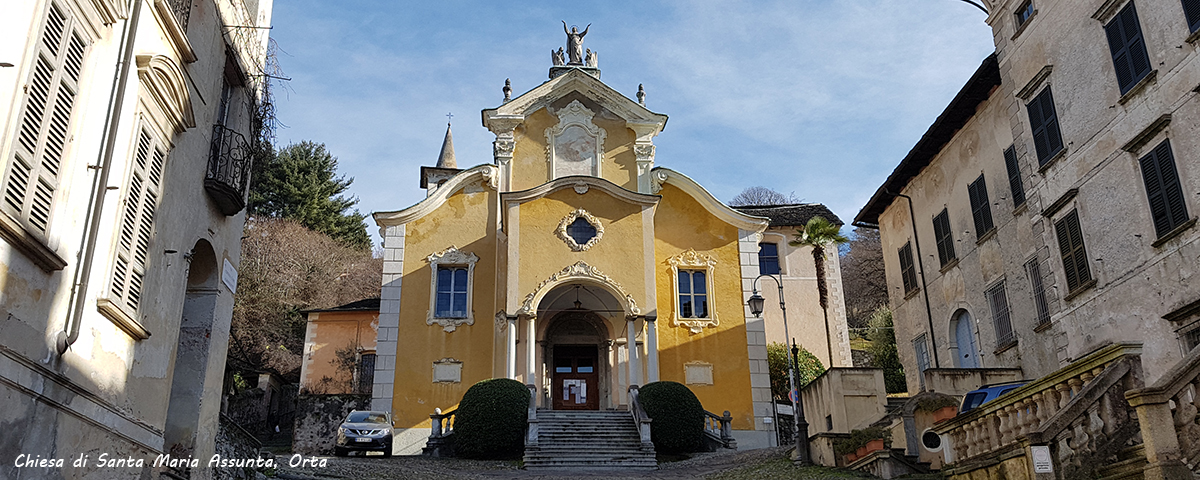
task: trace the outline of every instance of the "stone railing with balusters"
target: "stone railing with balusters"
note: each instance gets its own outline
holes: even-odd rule
[[[946,440],[946,462],[955,465],[947,471],[952,475],[998,463],[999,459],[1022,455],[1030,445],[1049,444],[1058,451],[1055,464],[1072,463],[1105,451],[1115,443],[1125,444],[1124,440],[1116,441],[1131,429],[1126,406],[1114,404],[1114,394],[1118,397],[1128,388],[1140,386],[1140,344],[1115,344],[1101,349],[1053,373],[1006,394],[971,411],[935,426],[934,430]]]
[[[706,443],[711,444],[715,447],[733,449],[737,449],[737,442],[732,436],[732,432],[731,427],[732,417],[729,411],[724,411],[724,415],[720,415],[704,410],[704,433],[706,437]]]
[[[628,389],[629,401],[629,407],[636,427],[639,433],[642,449],[648,449],[653,450],[654,448],[651,438],[651,419],[645,411],[638,398],[639,390],[637,385],[630,385]]]
[[[424,455],[442,457],[448,457],[453,456],[453,446],[450,438],[454,431],[454,420],[457,408],[444,412],[440,408],[436,408],[435,413],[430,415],[432,421],[431,428],[431,434],[428,439],[426,445],[422,451]]]
[[[526,451],[538,449],[539,423],[537,416],[537,389],[535,385],[531,384],[525,384],[530,393],[530,397],[527,414],[527,429],[525,443]]]
[[[1200,473],[1200,426],[1197,422],[1200,405],[1200,348],[1195,348],[1174,367],[1163,374],[1157,382],[1151,386],[1126,392],[1125,397],[1136,410],[1148,465],[1144,472],[1146,479],[1193,479],[1193,472]]]

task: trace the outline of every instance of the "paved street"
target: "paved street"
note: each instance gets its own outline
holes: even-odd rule
[[[812,480],[870,478],[854,472],[816,467],[804,468],[793,467],[786,461],[784,448],[774,448],[739,452],[702,454],[691,459],[663,464],[659,470],[625,476],[614,476],[612,471],[529,472],[518,468],[517,461],[484,461],[407,456],[387,458],[377,457],[319,457],[328,461],[326,467],[294,468],[286,467],[287,457],[279,457],[285,465],[277,478],[296,480],[354,479],[509,479],[536,480],[571,479],[583,477],[615,479],[666,479],[705,478],[720,480],[788,478]]]

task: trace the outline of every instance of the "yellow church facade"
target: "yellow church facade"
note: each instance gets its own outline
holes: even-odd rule
[[[734,434],[742,448],[770,445],[773,432],[764,320],[750,316],[745,304],[758,271],[757,254],[769,220],[732,210],[683,173],[654,166],[654,140],[668,120],[603,84],[595,68],[563,66],[551,69],[551,80],[482,114],[483,125],[495,134],[492,163],[459,170],[452,160],[422,171],[428,197],[407,209],[373,214],[385,242],[372,408],[391,411],[397,423],[396,453],[412,453],[424,445],[434,408],[453,408],[472,384],[488,378],[511,378],[536,387],[540,409],[620,409],[627,406],[627,387],[664,379],[688,385],[708,411],[732,413]]]

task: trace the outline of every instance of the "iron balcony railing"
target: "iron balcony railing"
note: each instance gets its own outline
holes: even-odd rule
[[[167,0],[166,2],[170,7],[182,30],[186,31],[192,4],[192,0]]]
[[[205,184],[205,189],[217,205],[221,212],[228,216],[234,215],[244,208],[250,168],[249,148],[244,136],[239,133],[220,124],[215,124],[213,131],[213,136]]]

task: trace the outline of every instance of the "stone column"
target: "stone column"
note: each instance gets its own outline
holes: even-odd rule
[[[506,376],[510,379],[516,379],[517,347],[517,318],[510,315],[507,319],[507,352],[506,350],[507,361]]]
[[[636,317],[630,315],[627,319],[627,339],[628,363],[629,373],[628,377],[629,385],[641,385],[640,364],[638,360],[638,349],[636,345]]]
[[[497,136],[493,143],[494,162],[499,168],[499,174],[498,191],[503,192],[511,191],[512,166],[511,162],[515,148],[514,128],[524,119],[520,117],[498,117],[489,118],[488,127]]]
[[[646,316],[646,331],[647,359],[647,383],[652,382],[659,381],[658,352],[656,325],[656,317],[650,316]]]
[[[526,327],[526,333],[525,337],[527,362],[526,360],[526,372],[525,383],[531,385],[538,385],[535,379],[536,371],[536,316],[530,315],[525,317]]]
[[[652,194],[650,171],[654,168],[655,148],[652,142],[653,138],[658,132],[661,125],[655,123],[651,124],[644,124],[631,123],[626,124],[635,131],[636,136],[634,148],[636,159],[636,171],[638,182],[638,193]]]

